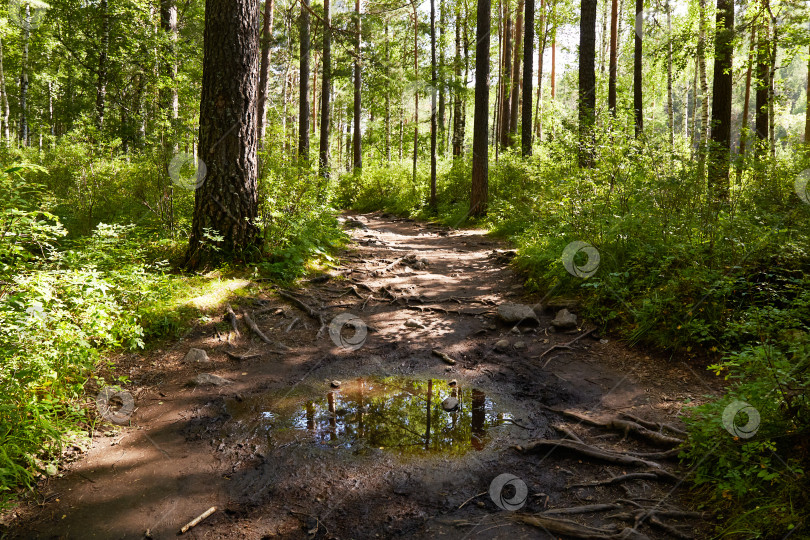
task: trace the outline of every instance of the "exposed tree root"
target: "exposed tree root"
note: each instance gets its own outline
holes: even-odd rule
[[[634,434],[650,443],[662,446],[677,446],[685,442],[681,439],[651,430],[631,420],[623,420],[619,418],[613,417],[606,419],[600,419],[594,418],[569,410],[555,410],[561,414],[595,426],[622,431],[625,435]]]
[[[652,470],[650,471],[629,473],[613,477],[607,480],[574,484],[569,487],[592,487],[599,486],[614,485],[628,481],[640,479],[647,480],[663,480],[672,481],[676,479],[674,476],[669,473],[657,470]]]
[[[238,329],[236,315],[232,308],[230,304],[226,304],[226,313],[225,318],[229,321],[234,332],[237,337],[240,337],[241,335]]]
[[[241,355],[227,351],[224,353],[230,358],[234,360],[242,361],[260,357],[263,355],[259,353]]]
[[[649,508],[640,508],[633,511],[614,514],[607,517],[628,521],[634,521],[634,528],[646,521],[651,525],[660,529],[675,537],[686,540],[693,538],[691,534],[682,531],[673,526],[666,523],[660,518],[665,517],[676,517],[694,519],[698,519],[703,517],[702,513]]]
[[[559,518],[554,518],[542,515],[530,515],[518,514],[513,517],[517,520],[529,525],[541,528],[555,535],[565,535],[573,538],[603,540],[650,540],[647,536],[635,530],[628,528],[623,529],[609,528],[596,528],[583,525],[573,521]]]
[[[622,413],[621,416],[637,423],[649,429],[661,431],[665,429],[677,434],[685,437],[689,434],[685,431],[669,424],[657,422],[648,421],[628,413]]]
[[[316,339],[320,337],[327,326],[326,318],[323,313],[313,308],[289,292],[277,288],[276,293],[283,298],[287,299],[313,319],[319,322],[320,327],[316,335]]]
[[[585,444],[583,440],[575,433],[571,429],[564,425],[554,425],[553,428],[558,431],[562,433],[570,439],[580,443]]]
[[[290,350],[290,348],[285,345],[281,343],[272,341],[260,330],[256,324],[252,319],[246,310],[242,311],[244,321],[250,329],[255,334],[264,342],[278,348],[282,350]]]
[[[474,310],[456,310],[444,308],[440,306],[414,306],[406,305],[405,308],[422,312],[433,312],[445,314],[467,315],[476,316],[492,312],[492,309]]]
[[[550,347],[539,356],[538,360],[541,359],[552,351],[561,349],[572,350],[571,347],[574,343],[583,338],[589,335],[596,330],[596,327],[581,334],[572,340],[564,344],[554,345]]]
[[[566,515],[587,513],[602,512],[621,508],[622,505],[606,503],[604,504],[595,504],[571,507],[566,507],[551,509],[542,512],[541,515],[551,515],[555,514],[557,515],[562,514]]]

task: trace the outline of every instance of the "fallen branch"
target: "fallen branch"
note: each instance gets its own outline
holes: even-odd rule
[[[490,309],[478,310],[454,310],[445,308],[438,306],[417,306],[405,305],[405,309],[416,310],[422,312],[428,311],[429,312],[435,312],[445,314],[452,314],[463,315],[478,316],[483,314],[490,313],[494,310]]]
[[[437,349],[433,349],[432,352],[433,355],[438,357],[443,360],[443,361],[449,365],[455,365],[456,361],[451,357],[445,353]]]
[[[295,317],[287,327],[285,330],[285,333],[289,333],[295,325],[297,323],[301,320],[300,319],[299,317]]]
[[[661,430],[665,429],[682,436],[688,436],[687,432],[674,426],[665,423],[648,421],[628,413],[621,413],[622,416],[639,424],[649,429],[661,431]]]
[[[471,497],[462,503],[458,508],[459,510],[461,509],[467,504],[473,500],[479,497],[488,493],[489,492],[481,492]]]
[[[567,436],[570,439],[580,443],[584,444],[584,441],[578,436],[572,430],[566,426],[562,425],[554,425],[553,428]]]
[[[217,510],[217,506],[213,506],[188,523],[181,528],[179,534],[183,534],[189,530],[197,525],[205,519],[211,515]]]
[[[230,358],[234,360],[242,361],[260,357],[263,355],[259,353],[241,355],[227,351],[224,353]]]

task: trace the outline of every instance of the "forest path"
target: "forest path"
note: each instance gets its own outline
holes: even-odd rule
[[[233,301],[240,337],[217,314],[168,347],[118,359],[119,370],[129,375],[137,408],[128,427],[102,427],[86,452],[74,448],[75,460],[38,487],[37,500],[19,509],[7,532],[21,538],[169,538],[212,505],[218,510],[185,534],[193,538],[554,538],[569,535],[593,538],[653,538],[690,537],[708,526],[702,517],[683,512],[685,487],[666,472],[689,478],[673,459],[654,454],[669,449],[685,398],[697,401],[710,391],[695,370],[598,337],[586,323],[568,332],[554,332],[550,322],[554,314],[542,310],[509,267],[510,252],[479,230],[450,229],[377,213],[345,216],[354,241],[329,278],[314,279],[295,291],[270,290]],[[496,314],[504,302],[536,306],[539,320],[505,324]],[[502,488],[500,502],[524,503],[518,511],[502,510],[489,495],[495,478],[506,472],[517,477]],[[564,433],[572,442],[568,451],[530,444],[536,440],[556,440]],[[203,372],[227,378],[225,385],[188,384]],[[182,361],[191,347],[207,351],[208,363]],[[265,344],[246,324],[245,311],[273,344]],[[597,447],[607,452],[598,460],[580,453]],[[644,473],[611,481],[612,485],[578,486],[617,478],[626,473]],[[592,425],[602,419],[623,420],[610,427]],[[641,459],[626,452],[652,452]]]

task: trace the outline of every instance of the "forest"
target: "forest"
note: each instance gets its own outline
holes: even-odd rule
[[[810,538],[810,4],[805,0],[365,0],[1,0],[0,10],[0,221],[0,538],[165,538],[169,536],[271,538]]]

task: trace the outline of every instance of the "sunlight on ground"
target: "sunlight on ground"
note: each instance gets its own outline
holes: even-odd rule
[[[202,310],[207,310],[216,308],[221,304],[235,291],[246,288],[252,281],[244,279],[230,279],[226,280],[218,280],[207,283],[203,289],[208,291],[203,294],[187,301],[187,305]]]

